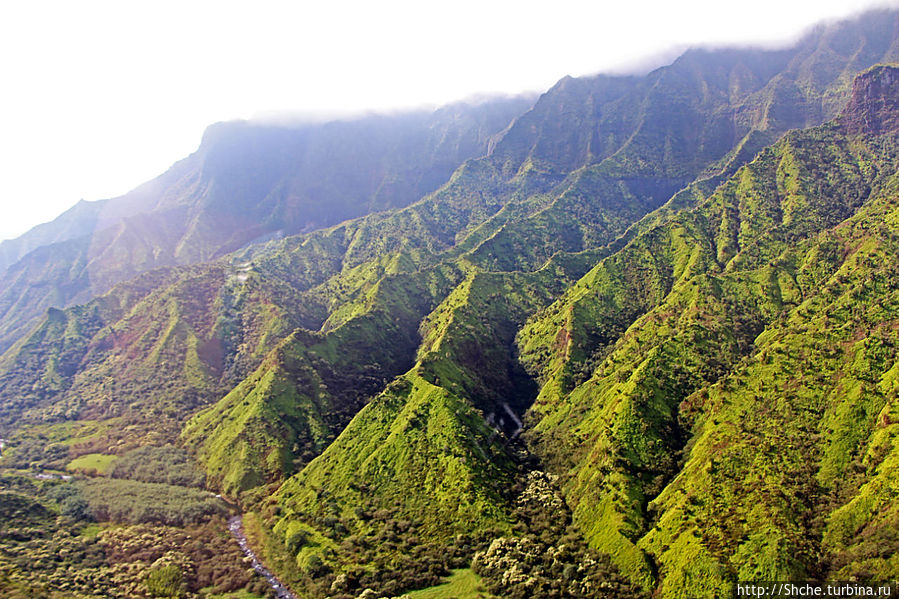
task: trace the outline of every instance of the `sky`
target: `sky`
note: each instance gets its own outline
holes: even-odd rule
[[[339,114],[440,104],[480,94],[546,90],[562,77],[644,69],[670,62],[678,50],[697,45],[786,45],[813,24],[850,15],[868,6],[897,6],[898,0],[757,0],[737,2],[696,0],[603,2],[506,0],[403,1],[202,1],[154,2],[31,0],[1,3],[0,25],[0,240],[18,236],[36,224],[50,220],[78,201],[116,197],[159,174],[196,149],[209,123],[282,113]]]

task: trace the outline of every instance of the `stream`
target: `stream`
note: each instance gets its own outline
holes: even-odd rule
[[[237,541],[241,549],[252,561],[252,568],[260,575],[265,578],[268,583],[275,592],[278,599],[298,599],[293,593],[279,581],[277,577],[273,574],[264,566],[250,547],[243,529],[242,520],[242,516],[239,515],[231,517],[228,521],[228,529]]]
[[[242,515],[237,515],[229,518],[228,523],[228,529],[237,542],[244,554],[251,559],[252,568],[263,577],[274,591],[278,599],[298,599],[296,595],[280,582],[278,578],[264,566],[255,553],[250,547],[243,529]],[[36,473],[26,471],[25,476],[45,480],[57,479],[68,481],[74,478],[70,475],[40,471]],[[4,440],[0,438],[0,452],[4,444]],[[221,499],[221,495],[215,496]]]

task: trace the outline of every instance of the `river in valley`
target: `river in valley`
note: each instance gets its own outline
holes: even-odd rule
[[[260,575],[265,578],[268,583],[275,592],[278,599],[298,599],[295,595],[279,581],[277,577],[273,574],[264,566],[250,547],[243,529],[242,516],[239,515],[231,517],[228,521],[228,529],[237,541],[241,549],[247,557],[251,558],[253,569]]]

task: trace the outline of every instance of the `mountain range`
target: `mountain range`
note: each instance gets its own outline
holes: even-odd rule
[[[394,596],[445,582],[450,571],[476,576],[486,593],[503,597],[730,597],[736,581],[817,580],[889,581],[899,579],[899,399],[899,288],[892,273],[899,272],[899,65],[899,12],[881,10],[813,29],[788,49],[696,49],[645,75],[564,78],[539,97],[501,98],[425,111],[314,124],[221,123],[208,128],[198,151],[121,199],[79,203],[56,220],[0,245],[0,435],[9,443],[0,466],[10,469],[72,470],[87,457],[125,464],[135,452],[174,446],[198,463],[207,486],[239,506],[256,551],[300,597]],[[0,568],[0,580],[28,580],[27,567]]]

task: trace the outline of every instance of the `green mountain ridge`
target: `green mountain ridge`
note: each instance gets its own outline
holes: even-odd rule
[[[676,457],[688,432],[679,411],[693,393],[710,386],[757,349],[759,334],[801,301],[816,282],[797,282],[800,259],[789,248],[815,232],[837,226],[876,189],[893,180],[896,167],[895,131],[884,140],[844,142],[842,130],[834,127],[791,135],[761,155],[701,205],[640,236],[573,287],[568,297],[522,331],[523,360],[543,372],[543,387],[534,407],[534,445],[569,478],[567,496],[590,542],[613,555],[622,570],[650,584],[654,567],[634,545],[647,528],[645,506],[677,471]],[[770,570],[756,573],[756,580],[802,578],[799,571]],[[822,185],[833,170],[840,172],[837,189]],[[589,381],[576,384],[584,363],[591,369]],[[642,270],[649,270],[649,290],[645,274],[636,281],[628,280]],[[630,326],[617,319],[629,313]],[[599,344],[600,354],[589,352]]]
[[[210,128],[199,151],[125,197],[100,203],[81,202],[56,225],[48,224],[18,240],[2,243],[9,249],[0,297],[0,351],[26,332],[45,309],[83,302],[150,268],[207,260],[272,235],[314,229],[366,213],[405,206],[440,186],[463,161],[487,154],[490,173],[479,172],[477,187],[490,193],[492,201],[472,214],[480,222],[508,202],[498,186],[518,176],[530,182],[521,199],[549,190],[579,168],[597,167],[596,175],[587,178],[586,194],[597,185],[626,185],[653,208],[699,175],[729,174],[790,128],[816,125],[834,116],[845,101],[853,74],[870,65],[897,58],[890,12],[873,12],[856,20],[815,30],[790,50],[693,51],[644,77],[598,77],[562,80],[527,111],[531,98],[496,100],[477,106],[451,105],[433,113],[380,117],[291,128],[240,123],[220,124]],[[539,215],[532,246],[569,250],[592,243],[589,229],[569,232],[562,247],[551,235],[538,235],[552,211]],[[563,211],[583,215],[583,207],[564,203]],[[531,230],[521,225],[515,235]],[[247,229],[247,219],[259,224]]]
[[[464,160],[486,154],[494,137],[533,102],[533,97],[522,96],[448,105],[435,111],[415,111],[394,115],[369,115],[343,121],[279,125],[239,121],[210,126],[197,151],[154,180],[117,199],[78,203],[56,221],[42,225],[17,239],[0,242],[0,268],[4,289],[0,296],[0,351],[4,350],[50,306],[61,308],[86,301],[145,271],[158,267],[206,262],[255,242],[330,226],[372,212],[406,206],[439,187]]]
[[[564,78],[490,143],[485,155],[462,162],[442,186],[417,201],[297,235],[263,241],[206,262],[148,270],[77,306],[49,310],[35,328],[27,315],[10,323],[27,332],[0,357],[0,432],[9,442],[2,465],[64,468],[74,457],[180,443],[204,466],[207,484],[246,510],[258,550],[300,596],[395,596],[472,565],[487,590],[499,596],[725,597],[736,580],[889,579],[897,577],[896,486],[895,285],[899,156],[899,68],[876,62],[896,59],[896,12],[882,11],[815,30],[790,50],[695,50],[644,77]],[[46,255],[48,280],[81,275],[38,247],[25,261]],[[133,240],[156,239],[146,220],[133,231]],[[191,240],[184,252],[218,252]]]
[[[882,202],[894,202],[897,151],[895,131],[874,131],[882,136],[845,137],[853,105],[839,124],[793,134],[762,154],[697,207],[641,235],[592,270],[546,313],[556,320],[553,326],[534,320],[518,334],[524,363],[548,350],[564,354],[545,363],[541,389],[531,413],[533,430],[526,432],[528,444],[550,471],[558,472],[574,523],[593,548],[608,555],[622,574],[644,588],[657,586],[662,596],[724,596],[735,579],[799,579],[827,573],[828,556],[809,551],[808,530],[773,528],[746,515],[743,526],[750,531],[756,520],[767,533],[739,542],[720,543],[713,559],[688,531],[677,536],[661,527],[668,517],[652,498],[663,498],[690,473],[685,469],[675,480],[680,450],[691,447],[692,399],[753,359],[764,330],[780,325],[833,265],[818,238],[843,223],[866,222]],[[438,483],[415,479],[411,473],[445,472],[442,461],[460,454],[475,465],[460,482],[445,473],[451,487],[464,488],[510,458],[447,445],[438,450],[435,421],[445,422],[439,390],[463,402],[454,409],[460,424],[472,416],[463,406],[480,406],[484,415],[493,405],[483,403],[484,389],[512,389],[508,382],[486,383],[475,373],[503,371],[489,355],[511,357],[511,352],[486,353],[469,339],[474,325],[438,313],[425,322],[442,323],[439,344],[425,335],[424,347],[439,351],[449,339],[457,339],[441,359],[425,353],[405,381],[368,405],[325,452],[284,485],[277,495],[281,515],[273,529],[289,548],[293,534],[303,537],[295,568],[311,576],[352,567],[354,550],[336,542],[374,534],[352,507],[364,503],[412,521],[418,540],[454,535],[453,518],[428,525],[441,511],[421,506],[442,496]],[[467,533],[508,534],[512,501],[485,481],[480,487],[497,501],[480,512],[489,515],[505,504],[505,515],[480,524],[468,519]],[[811,517],[815,495],[789,478],[790,470],[777,479],[793,497],[785,521],[800,523]],[[461,286],[445,300],[458,311],[480,314],[485,339],[494,339],[484,301],[471,300],[470,287]],[[860,78],[861,90],[895,71],[877,68]],[[496,433],[467,424],[467,439],[496,439]],[[576,383],[584,369],[571,364],[572,357],[596,364],[587,381]],[[419,447],[415,431],[435,430],[435,444]],[[478,276],[510,276],[519,283],[492,298],[516,298],[522,275]],[[730,505],[754,509],[763,503],[730,496]],[[429,386],[416,383],[430,368],[440,367]],[[582,325],[605,327],[582,337],[571,330]],[[571,348],[576,338],[592,348],[590,353]],[[403,465],[411,457],[430,456],[425,464]],[[532,329],[548,329],[542,340],[532,338]],[[717,503],[704,517],[712,519],[722,509]],[[642,297],[646,303],[628,310],[627,304]],[[580,299],[578,310],[564,307],[574,298]],[[694,578],[703,580],[704,588],[685,583]],[[884,405],[874,402],[868,413],[876,414]],[[367,503],[355,488],[366,488]],[[603,303],[587,309],[592,297]],[[530,302],[524,314],[541,306]],[[533,288],[524,296],[540,298]],[[891,314],[885,307],[874,318]],[[856,431],[856,445],[865,438]],[[386,440],[377,435],[394,431]]]

